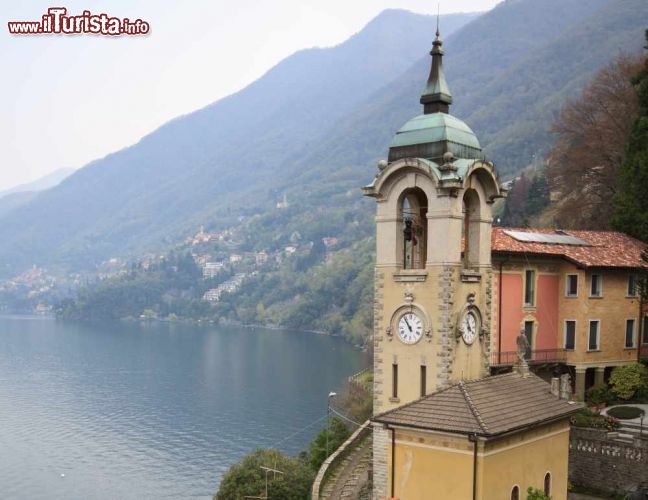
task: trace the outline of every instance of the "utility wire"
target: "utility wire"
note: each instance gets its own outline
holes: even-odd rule
[[[359,426],[363,425],[359,423],[354,421],[336,410],[335,408],[331,407],[331,411],[340,417],[349,422],[359,427]]]
[[[294,437],[308,429],[318,423],[327,418],[327,416],[325,415],[321,417],[312,422],[306,426],[275,443],[268,447],[273,448],[277,448],[279,444],[280,444]]]

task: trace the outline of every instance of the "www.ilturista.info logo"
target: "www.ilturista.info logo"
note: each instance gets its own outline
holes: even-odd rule
[[[81,15],[67,15],[67,9],[63,7],[51,7],[40,21],[8,21],[9,34],[27,35],[64,34],[68,35],[85,34],[92,34],[113,36],[128,35],[147,35],[151,29],[149,23],[140,19],[133,20],[126,18],[109,17],[106,13],[94,14],[85,9]]]

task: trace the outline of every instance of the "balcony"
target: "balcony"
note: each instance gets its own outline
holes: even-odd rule
[[[525,357],[529,365],[548,363],[561,363],[566,361],[566,353],[564,349],[540,349],[538,350],[530,350]],[[495,352],[491,353],[491,367],[502,367],[514,365],[517,361],[518,357],[516,351],[508,351],[504,352]]]

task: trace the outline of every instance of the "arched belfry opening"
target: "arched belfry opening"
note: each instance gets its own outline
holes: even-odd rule
[[[463,223],[462,227],[463,245],[462,261],[464,268],[471,268],[479,265],[480,253],[480,222],[481,218],[480,207],[480,200],[479,195],[475,189],[467,189],[464,194],[463,199]]]
[[[427,220],[428,202],[427,197],[423,191],[419,188],[412,188],[406,190],[402,193],[399,205],[400,237],[396,240],[400,242],[402,259],[401,261],[403,269],[424,269],[427,256],[427,241],[428,227]]]

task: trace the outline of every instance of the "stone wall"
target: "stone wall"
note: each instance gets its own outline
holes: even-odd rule
[[[389,435],[390,431],[380,424],[374,423],[373,428],[373,499],[379,499],[387,497],[388,459]]]
[[[373,334],[374,350],[373,371],[374,369],[373,380],[373,414],[375,415],[383,411],[381,399],[383,392],[384,381],[383,362],[384,357],[382,344],[384,340],[382,329],[384,302],[384,272],[376,268],[374,276],[374,305],[373,309],[374,323]]]
[[[624,493],[634,491],[639,487],[648,488],[648,441],[635,439],[633,443],[626,443],[617,441],[609,437],[607,432],[591,429],[585,429],[572,427],[570,438],[569,469],[569,481],[576,485],[589,487],[610,492]]]

